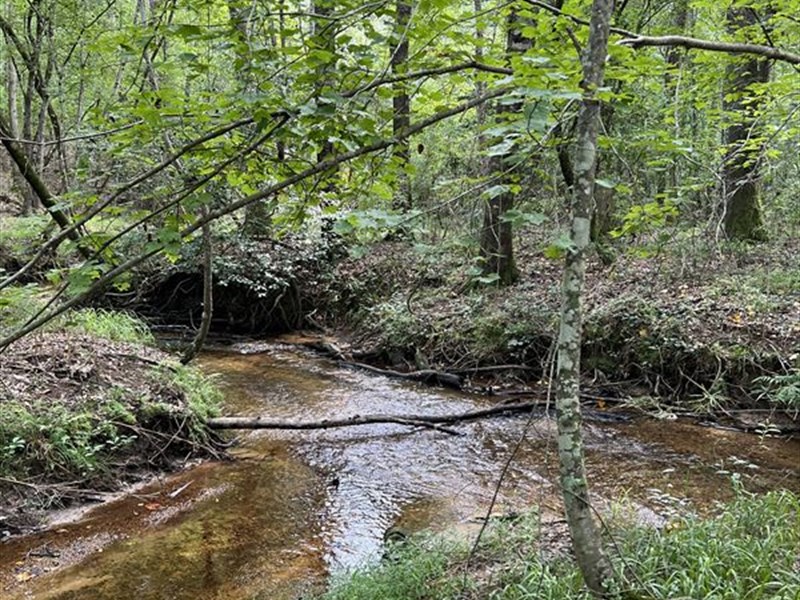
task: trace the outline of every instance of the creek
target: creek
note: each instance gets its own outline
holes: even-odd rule
[[[500,487],[494,513],[506,514],[539,505],[542,514],[558,518],[559,505],[553,420],[545,416],[516,415],[456,425],[462,436],[395,425],[377,425],[299,432],[254,431],[241,435],[232,461],[201,463],[141,485],[100,506],[63,513],[47,530],[0,545],[0,594],[4,598],[107,600],[127,598],[142,600],[293,599],[325,583],[328,577],[380,559],[385,530],[394,526],[410,532],[428,528],[472,534],[489,506],[501,471],[521,435],[525,435]],[[596,418],[586,422],[587,465],[593,490],[600,506],[622,499],[639,520],[657,525],[688,512],[708,513],[733,495],[732,477],[752,491],[788,488],[800,493],[800,440],[757,436],[674,420]],[[216,375],[226,394],[225,413],[304,421],[380,413],[449,414],[490,406],[496,399],[425,387],[344,368],[289,343],[247,343],[202,355],[202,368]]]

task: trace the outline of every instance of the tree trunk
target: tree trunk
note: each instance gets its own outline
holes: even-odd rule
[[[314,15],[311,43],[312,48],[335,52],[335,29],[332,22],[327,19],[332,13],[332,0],[314,0],[312,7]],[[331,85],[329,70],[332,64],[326,63],[317,67],[317,82],[315,86],[315,95],[319,103],[326,87]],[[324,140],[317,154],[317,162],[321,162],[333,154],[333,144],[328,140]],[[326,173],[326,177],[332,177],[337,170],[334,169]],[[323,186],[324,190],[334,189],[330,182]]]
[[[192,343],[186,350],[180,360],[183,365],[187,364],[200,352],[210,330],[213,312],[213,254],[210,223],[205,223],[202,227],[203,271],[203,306],[201,324]],[[204,206],[202,215],[207,217],[208,209]]]
[[[8,106],[8,120],[9,133],[11,137],[17,139],[20,134],[19,128],[18,105],[17,93],[18,91],[18,81],[16,69],[12,58],[9,52],[6,58],[5,68],[6,72],[6,90]],[[14,187],[23,199],[21,210],[22,215],[28,214],[30,207],[28,206],[29,202],[25,199],[28,192],[28,185],[21,173],[12,167],[12,179],[14,183]],[[11,9],[10,4],[8,8],[9,14]]]
[[[585,469],[581,427],[580,392],[580,369],[582,326],[582,293],[585,276],[585,254],[589,244],[600,111],[600,102],[595,96],[595,90],[602,86],[613,0],[593,0],[589,42],[583,57],[583,100],[578,118],[575,164],[575,182],[572,195],[571,249],[567,254],[562,287],[562,301],[558,345],[556,401],[560,474],[560,480],[569,527],[576,558],[587,585],[596,597],[606,597],[609,581],[613,575],[610,563],[603,550],[602,542],[590,505]]]
[[[514,195],[510,188],[516,181],[516,169],[509,164],[514,150],[510,149],[503,154],[490,157],[488,164],[489,172],[496,175],[496,184],[506,189],[487,200],[483,212],[483,225],[480,238],[480,255],[483,262],[482,269],[483,276],[496,276],[496,283],[500,285],[509,285],[517,279],[519,274],[513,254],[513,232],[511,223],[505,219],[505,215],[514,207]],[[514,54],[524,52],[531,47],[531,41],[520,34],[523,24],[517,13],[512,10],[507,20],[506,57],[508,62]],[[507,107],[499,103],[494,111],[499,118],[508,111],[519,111],[521,106]]]
[[[675,139],[680,139],[682,134],[682,107],[680,91],[680,84],[682,79],[685,61],[685,50],[678,47],[670,47],[667,51],[666,60],[670,66],[665,75],[665,84],[666,96],[671,99],[673,113],[674,133]],[[672,12],[672,20],[675,35],[686,35],[689,22],[689,0],[676,0],[673,5]],[[681,185],[680,161],[672,161],[669,171],[670,177],[669,183],[673,188],[677,188]]]
[[[401,75],[407,72],[407,64],[409,52],[408,30],[412,9],[409,0],[396,0],[396,10],[392,52],[390,62],[392,75]],[[409,210],[412,206],[411,188],[407,168],[410,158],[410,143],[408,137],[404,137],[394,146],[393,155],[399,172],[397,188],[394,203],[396,209],[403,210]],[[398,82],[394,84],[393,109],[393,133],[394,137],[400,137],[410,124],[410,100],[407,82]]]
[[[78,250],[84,258],[90,258],[92,253],[83,245],[81,236],[75,229],[71,229],[72,224],[69,218],[57,205],[57,200],[46,185],[35,167],[20,146],[12,141],[10,126],[0,114],[0,138],[2,138],[2,144],[6,149],[20,172],[43,205],[47,208],[48,212],[61,229],[70,230],[69,239],[75,242]]]
[[[729,116],[736,112],[735,121],[726,128],[724,139],[727,151],[722,167],[724,214],[723,221],[725,233],[730,240],[764,241],[768,238],[763,221],[760,201],[759,176],[759,166],[762,144],[758,141],[761,134],[756,117],[759,106],[758,96],[749,94],[747,89],[753,84],[768,83],[770,76],[770,60],[748,57],[736,59],[727,69],[724,108]],[[727,27],[732,31],[758,24],[758,18],[753,8],[732,7],[727,11]]]

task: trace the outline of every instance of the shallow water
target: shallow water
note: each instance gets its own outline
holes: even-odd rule
[[[487,510],[501,470],[523,432],[525,436],[501,486],[495,514],[539,505],[546,514],[558,512],[559,501],[553,481],[557,469],[552,421],[545,417],[518,416],[492,419],[456,426],[463,436],[393,425],[380,425],[300,432],[258,431],[242,435],[234,462],[206,463],[157,480],[68,523],[0,546],[0,583],[4,598],[67,599],[290,599],[324,582],[327,575],[377,560],[385,530],[396,525],[406,530],[466,528]],[[587,463],[594,491],[601,504],[624,498],[642,520],[659,523],[681,513],[707,511],[732,496],[731,477],[738,477],[748,489],[760,491],[784,487],[800,492],[800,440],[772,439],[678,422],[643,419],[630,422],[589,421],[586,425]],[[260,343],[205,354],[201,361],[206,370],[217,374],[227,396],[226,413],[302,421],[370,414],[452,414],[490,405],[493,399],[423,387],[344,368],[291,345]]]

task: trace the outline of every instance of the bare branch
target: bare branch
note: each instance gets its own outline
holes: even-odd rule
[[[682,36],[662,36],[658,37],[644,36],[636,36],[616,42],[620,45],[626,45],[635,49],[646,46],[657,47],[683,47],[689,49],[697,49],[734,54],[750,54],[781,61],[800,66],[800,55],[764,45],[744,43],[711,41]]]
[[[610,32],[623,37],[617,44],[628,46],[635,49],[646,46],[655,47],[683,47],[689,49],[696,49],[734,54],[752,54],[789,63],[795,65],[800,65],[800,55],[766,45],[731,42],[720,42],[682,36],[646,36],[637,34],[631,31],[611,26]],[[541,0],[524,0],[526,4],[542,9],[560,17],[568,19],[574,23],[587,27],[590,23],[583,19],[565,12]]]
[[[0,114],[0,141],[6,149],[16,165],[19,171],[31,187],[43,205],[60,228],[66,231],[69,238],[75,242],[80,253],[85,257],[89,257],[89,251],[80,243],[82,238],[79,232],[73,228],[70,218],[59,208],[56,199],[31,163],[24,151],[13,142],[7,139],[11,133],[9,125]]]
[[[404,74],[382,78],[371,82],[353,90],[343,93],[342,96],[346,98],[350,98],[380,86],[415,79],[456,72],[470,69],[504,75],[513,75],[513,70],[507,68],[489,65],[475,61],[470,61],[442,67],[426,69]]]
[[[0,137],[0,141],[11,141],[19,144],[45,147],[53,145],[59,145],[64,143],[94,139],[109,136],[134,127],[143,123],[143,121],[135,121],[111,130],[77,135],[72,137],[57,139],[49,141],[39,141],[22,139],[16,138]]]
[[[508,93],[510,88],[501,88],[435,114],[407,129],[402,136],[389,138],[349,152],[334,156],[245,198],[213,211],[182,230],[180,234],[184,238],[201,229],[203,225],[258,201],[273,195],[306,179],[353,159],[391,147],[400,139],[415,134],[428,127],[445,119],[467,111],[483,103]],[[101,275],[88,290],[76,295],[46,314],[42,314],[19,329],[0,340],[0,352],[16,341],[73,307],[85,301],[113,282],[118,276],[129,271],[159,253],[165,247],[160,244],[151,247],[144,253],[132,257]]]
[[[217,429],[268,429],[291,430],[311,430],[375,424],[390,423],[412,426],[428,426],[442,424],[453,424],[516,412],[526,412],[538,407],[546,407],[547,400],[535,401],[511,404],[501,404],[493,407],[455,414],[443,415],[387,415],[383,414],[367,415],[357,415],[347,418],[307,422],[274,421],[259,417],[226,417],[212,418],[207,421],[208,428]],[[446,433],[458,433],[451,430]]]

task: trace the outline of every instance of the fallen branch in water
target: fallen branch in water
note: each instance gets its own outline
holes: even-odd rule
[[[530,371],[532,372],[537,370],[536,368],[525,365],[513,364],[506,364],[502,365],[481,366],[453,369],[448,372],[458,374],[471,374],[487,372],[506,371],[514,370],[525,371]]]
[[[529,402],[510,404],[502,404],[489,408],[448,415],[355,415],[350,418],[305,422],[272,421],[262,417],[222,417],[208,419],[207,426],[212,429],[268,429],[291,430],[311,430],[375,424],[391,423],[416,427],[428,427],[454,435],[462,435],[461,433],[443,426],[516,412],[525,412],[548,405],[546,400],[538,400]]]
[[[340,365],[345,367],[356,368],[388,377],[420,382],[430,384],[432,383],[451,388],[461,390],[463,386],[463,377],[456,374],[428,369],[424,370],[414,371],[406,373],[392,370],[381,369],[373,366],[362,363],[346,361],[340,361]]]

